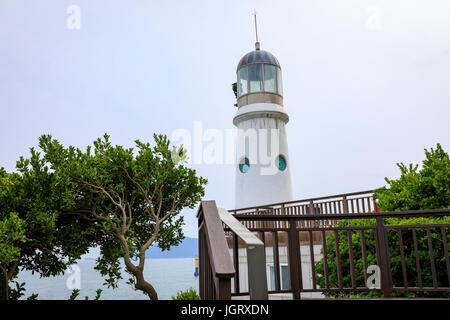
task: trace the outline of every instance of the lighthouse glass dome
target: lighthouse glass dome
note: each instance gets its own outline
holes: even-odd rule
[[[237,89],[238,97],[248,94],[263,92],[274,93],[282,96],[282,90],[281,69],[278,61],[270,52],[259,50],[255,50],[245,55],[239,63],[237,71]]]

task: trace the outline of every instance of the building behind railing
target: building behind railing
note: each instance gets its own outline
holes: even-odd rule
[[[410,225],[385,225],[383,219],[393,217],[415,217],[450,216],[450,210],[432,210],[393,212],[378,212],[372,191],[361,192],[309,199],[227,211],[217,207],[214,201],[202,202],[198,212],[199,224],[200,292],[201,299],[220,299],[264,297],[264,293],[258,292],[266,289],[269,298],[322,298],[324,293],[381,291],[387,298],[394,291],[450,292],[450,264],[448,252],[448,232],[449,224],[429,225],[424,224]],[[399,243],[402,283],[393,283],[391,267],[389,242],[388,234],[392,234],[395,230],[396,241]],[[379,271],[379,287],[368,287],[369,267],[367,258],[370,253],[376,255],[376,266]],[[428,257],[426,265],[431,270],[424,270],[425,265],[420,256],[417,241],[418,230],[425,230],[428,238]],[[328,266],[330,259],[326,244],[330,239],[334,240],[336,273],[338,277],[336,284],[330,281]],[[376,224],[356,227],[337,227],[336,222],[343,219],[375,219]],[[362,271],[354,262],[356,258],[352,239],[356,235],[361,244]],[[325,284],[323,288],[319,287],[315,263],[323,258]],[[440,238],[440,245],[444,255],[435,257],[436,251],[433,247],[432,238]],[[415,267],[413,280],[406,262],[410,254],[415,261]],[[349,252],[341,252],[339,234],[344,234]],[[448,279],[438,279],[436,265],[444,268]],[[405,236],[412,236],[413,247],[406,249],[402,242]],[[343,268],[341,259],[345,254],[349,258],[350,264],[347,269]],[[375,238],[375,247],[368,248],[366,238]],[[423,281],[425,272],[431,274],[431,284]],[[267,285],[261,289],[254,289],[263,280]],[[260,243],[250,237],[250,233],[255,234],[260,239]],[[255,254],[256,250],[250,250],[260,247],[263,254]],[[363,273],[364,283],[360,283],[357,279]],[[350,283],[346,283],[346,278],[350,278]]]

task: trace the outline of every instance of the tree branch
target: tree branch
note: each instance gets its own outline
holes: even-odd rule
[[[138,272],[138,268],[131,262],[130,255],[129,247],[127,242],[123,235],[117,234],[116,235],[117,237],[121,242],[124,249],[124,262],[127,268],[136,276],[137,272]]]
[[[151,212],[153,217],[156,218],[151,200],[153,199],[151,198],[149,198],[147,193],[144,189],[141,184],[140,184],[132,178],[127,170],[123,167],[119,165],[117,166],[124,171],[128,179],[139,189],[150,208],[150,212]]]
[[[119,196],[119,203],[116,201],[114,199],[109,192],[104,189],[103,187],[99,186],[97,186],[86,181],[85,181],[82,179],[69,174],[71,176],[76,180],[77,180],[81,183],[87,186],[89,186],[99,191],[107,196],[114,205],[120,208],[121,208],[121,201]]]

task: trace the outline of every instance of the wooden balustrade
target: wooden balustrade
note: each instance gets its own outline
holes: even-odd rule
[[[379,289],[387,298],[394,291],[413,291],[450,292],[450,262],[448,248],[448,240],[450,224],[385,225],[384,219],[396,217],[408,218],[413,217],[450,216],[450,210],[430,210],[394,212],[378,212],[372,190],[324,197],[307,199],[248,208],[228,210],[239,223],[230,228],[222,219],[214,201],[203,201],[198,212],[199,229],[200,295],[202,299],[229,299],[233,296],[246,295],[258,296],[258,292],[247,290],[240,287],[239,260],[239,248],[245,248],[247,243],[241,237],[248,237],[250,231],[259,236],[263,249],[271,248],[274,272],[274,286],[268,290],[268,294],[276,294],[290,293],[294,299],[299,299],[303,293],[360,292]],[[423,257],[419,258],[418,233],[423,234],[424,229],[428,238],[429,263],[432,284],[424,284]],[[368,287],[369,254],[376,256],[376,266],[380,272],[380,286],[376,288]],[[390,250],[400,250],[400,270],[404,283],[394,283],[391,267]],[[336,222],[343,219],[371,219],[377,223],[358,226],[346,227],[338,226]],[[280,247],[285,247],[288,261],[288,288],[281,276]],[[312,280],[312,288],[307,288],[303,281],[302,258],[304,254],[308,255],[309,262],[308,271]],[[324,287],[319,287],[317,271],[315,267],[318,246],[323,263],[323,275]],[[415,277],[407,267],[407,251],[415,257]],[[442,256],[437,256],[431,239],[440,239],[439,246],[442,250]],[[329,267],[332,261],[335,269],[334,274],[337,278],[331,281]],[[262,253],[266,250],[261,250],[250,263],[261,262]],[[399,245],[392,247],[392,234],[397,235]],[[442,279],[442,269],[438,280],[437,262],[446,272]],[[326,245],[331,243],[334,252],[331,258]],[[363,266],[355,264],[358,254]],[[356,247],[353,240],[356,235],[360,244]],[[265,268],[265,264],[258,267],[251,267],[261,271]],[[341,249],[341,243],[346,243],[346,251]],[[344,266],[343,258],[345,255],[349,258]],[[234,277],[234,293],[230,288]],[[368,237],[374,240],[369,247]],[[258,283],[255,277],[251,279],[252,283]],[[407,248],[404,244],[405,239],[409,240]],[[235,232],[242,227],[245,232]]]
[[[223,226],[219,216],[215,201],[202,201],[197,216],[198,220],[199,244],[199,286],[201,299],[206,300],[224,300],[231,299],[231,280],[234,276],[235,272],[225,237]]]

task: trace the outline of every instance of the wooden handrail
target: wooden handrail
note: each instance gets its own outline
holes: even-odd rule
[[[263,246],[265,244],[243,225],[232,215],[225,209],[218,207],[220,218],[224,224],[225,223],[246,245],[259,245]]]
[[[320,214],[296,216],[294,215],[248,215],[244,214],[236,215],[235,216],[237,220],[247,221],[254,221],[263,220],[268,221],[277,220],[281,221],[298,220],[322,220],[331,218],[337,220],[352,219],[375,218],[395,218],[400,217],[405,218],[416,217],[420,217],[424,215],[435,216],[448,216],[450,213],[450,209],[428,209],[426,210],[419,210],[397,211],[384,212],[352,214],[342,214],[336,215]]]
[[[244,242],[246,246],[247,262],[248,270],[252,270],[248,274],[249,295],[251,300],[267,300],[268,298],[267,278],[266,271],[266,259],[264,242],[259,239],[239,221],[225,209],[219,207],[219,215],[222,222],[230,228],[232,232]],[[238,268],[239,264],[238,260],[236,260],[236,268]],[[235,251],[235,254],[239,255],[239,251]],[[237,259],[240,257],[235,257],[233,258]]]
[[[223,227],[215,201],[202,201],[201,205],[203,213],[203,217],[206,229],[206,237],[210,256],[214,274],[220,278],[232,278],[235,272],[231,257],[229,253],[229,249],[227,244]]]
[[[197,216],[199,223],[199,249],[200,271],[200,297],[203,299],[231,299],[231,280],[235,275],[235,271],[227,244],[223,227],[215,201],[202,201],[199,208]]]
[[[241,211],[245,210],[256,209],[271,209],[271,207],[276,206],[286,205],[299,203],[300,202],[306,202],[331,199],[334,198],[339,198],[359,195],[372,193],[375,191],[373,190],[369,190],[365,191],[356,192],[340,194],[335,195],[319,197],[296,200],[285,202],[283,202],[268,204],[257,206],[250,207],[240,208],[229,210],[231,212]]]

